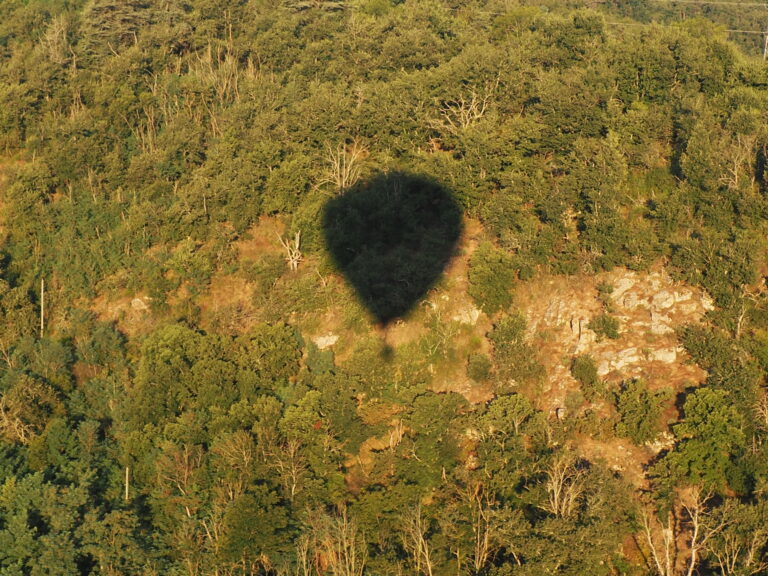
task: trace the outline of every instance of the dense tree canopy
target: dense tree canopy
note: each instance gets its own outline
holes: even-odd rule
[[[335,574],[513,575],[658,574],[767,574],[768,305],[765,282],[768,266],[767,75],[755,37],[727,29],[762,30],[764,13],[733,3],[602,2],[589,9],[571,1],[319,0],[3,0],[0,11],[0,574],[68,574]],[[542,410],[543,373],[511,287],[541,275],[589,275],[619,267],[642,272],[662,261],[674,276],[708,292],[716,306],[702,322],[679,332],[688,354],[709,375],[700,387],[672,392],[639,379],[603,382],[591,357],[563,350],[562,366],[579,382],[566,418]],[[464,319],[440,316],[429,299],[452,255],[472,244],[462,283],[488,327],[486,335],[471,334]],[[644,449],[669,431],[640,484],[578,447],[588,437]],[[589,328],[610,341],[624,328],[608,304]],[[341,354],[317,336],[330,321],[355,343]],[[652,561],[666,541],[679,561],[667,571]],[[256,288],[239,309],[225,298],[244,283]],[[411,313],[422,324],[412,335],[398,330],[398,320]],[[267,242],[253,230],[277,222]],[[476,395],[457,393],[459,374]],[[357,281],[358,299],[337,277]]]

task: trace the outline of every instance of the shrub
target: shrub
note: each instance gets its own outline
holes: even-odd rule
[[[501,379],[507,382],[511,380],[521,382],[535,380],[543,375],[543,368],[536,359],[535,351],[525,340],[525,320],[521,315],[515,314],[501,319],[495,326],[489,337],[494,346],[494,357],[498,374]]]
[[[605,338],[614,339],[619,339],[619,321],[614,317],[608,314],[604,313],[590,320],[588,327],[596,333],[599,339]]]
[[[620,419],[616,426],[616,433],[621,436],[629,437],[638,445],[651,440],[655,437],[658,431],[658,421],[662,411],[664,399],[668,396],[668,391],[650,391],[643,380],[633,379],[623,383],[616,397],[616,406]]]
[[[473,354],[469,356],[467,367],[467,375],[473,380],[477,382],[485,382],[490,378],[492,366],[490,359],[485,354]]]
[[[493,313],[508,308],[512,301],[510,289],[516,277],[510,256],[499,250],[489,243],[483,243],[477,249],[470,259],[468,276],[469,280],[469,293],[476,303],[478,307],[487,313]]]
[[[243,263],[241,268],[243,277],[247,280],[255,285],[258,294],[262,294],[267,292],[271,289],[286,270],[287,267],[283,256],[278,254],[264,254],[256,260]]]
[[[593,402],[604,395],[605,389],[603,382],[599,378],[596,365],[592,357],[588,355],[582,355],[573,359],[570,369],[573,376],[580,384],[583,395],[589,402]]]
[[[598,298],[601,302],[605,308],[606,312],[613,312],[613,303],[611,299],[611,295],[614,290],[613,286],[604,282],[597,285]]]

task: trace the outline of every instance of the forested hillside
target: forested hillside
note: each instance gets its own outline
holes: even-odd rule
[[[1,0],[0,5],[0,575],[393,575],[767,575],[768,564],[768,65],[761,59],[762,38],[726,31],[762,29],[764,13],[739,3],[584,2],[508,0]]]

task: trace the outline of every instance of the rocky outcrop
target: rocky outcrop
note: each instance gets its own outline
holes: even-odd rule
[[[700,290],[675,281],[662,269],[644,274],[622,268],[593,277],[550,278],[534,281],[521,288],[515,296],[528,321],[528,336],[546,369],[548,382],[544,386],[541,409],[549,409],[561,404],[569,392],[578,390],[578,383],[572,378],[568,366],[573,356],[587,354],[594,358],[600,378],[616,381],[632,377],[644,377],[651,386],[675,387],[694,384],[704,379],[704,371],[690,363],[676,336],[675,330],[685,324],[699,321],[712,306],[712,300]],[[605,312],[619,321],[619,337],[613,340],[599,337],[589,326],[591,320]]]
[[[339,338],[338,334],[329,333],[324,335],[318,336],[312,338],[312,342],[316,345],[319,350],[323,350],[335,345]]]
[[[479,309],[471,305],[467,305],[467,306],[458,310],[452,318],[452,320],[461,324],[472,326],[476,325],[481,313]]]

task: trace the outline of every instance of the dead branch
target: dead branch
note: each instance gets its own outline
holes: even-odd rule
[[[283,246],[287,253],[285,259],[291,271],[296,271],[302,259],[302,254],[300,249],[301,239],[301,231],[297,231],[291,244],[278,234],[277,236],[282,246]]]
[[[325,184],[330,184],[334,187],[336,195],[354,186],[360,178],[363,160],[368,156],[368,149],[363,145],[357,141],[353,141],[350,145],[339,145],[334,149],[327,145],[327,152],[326,159],[328,163],[328,170],[326,176],[318,182],[318,186]]]

